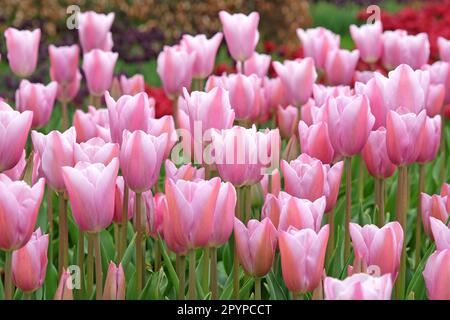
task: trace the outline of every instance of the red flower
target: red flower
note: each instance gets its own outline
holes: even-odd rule
[[[147,94],[155,100],[155,111],[156,118],[159,118],[165,115],[172,115],[172,102],[165,94],[163,88],[157,87],[150,87],[152,86],[146,84],[145,86],[145,90]]]

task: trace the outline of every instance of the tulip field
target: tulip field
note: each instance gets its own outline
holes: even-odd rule
[[[259,29],[262,17],[258,11],[244,13],[223,11],[209,18],[221,23],[215,34],[183,34],[173,43],[168,41],[157,54],[151,74],[117,74],[117,66],[122,63],[112,34],[115,12],[82,11],[76,14],[75,29],[79,41],[63,45],[53,43],[42,49],[45,30],[7,27],[0,42],[5,47],[0,72],[8,74],[17,84],[11,92],[0,93],[0,299],[15,300],[450,300],[450,131],[447,116],[450,106],[450,36],[403,29],[394,16],[365,17],[361,24],[348,26],[349,45],[342,46],[341,35],[321,26],[296,29],[297,49],[293,54],[268,54],[269,43],[264,39],[265,54]],[[33,74],[44,67],[51,81],[34,82]],[[43,49],[48,52],[49,62],[41,66],[39,56]],[[80,88],[87,88],[88,95],[75,104]],[[156,78],[161,87],[149,86],[147,78]],[[449,2],[440,14],[450,13]]]

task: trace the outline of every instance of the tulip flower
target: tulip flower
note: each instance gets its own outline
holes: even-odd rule
[[[125,300],[125,292],[126,288],[125,275],[121,262],[118,267],[112,262],[110,262],[107,273],[103,295],[103,300]]]
[[[349,96],[347,97],[353,96],[354,92],[354,90],[349,86],[339,85],[341,86],[327,86],[314,84],[313,87],[313,96],[315,103],[316,106],[321,106],[326,102],[329,97],[333,97],[336,98],[340,96]]]
[[[11,169],[16,166],[19,161],[26,143],[29,131],[32,123],[33,113],[29,111],[25,111],[22,113],[15,111],[8,105],[4,102],[0,100],[0,128],[2,133],[0,136],[0,172]]]
[[[80,83],[82,78],[81,73],[78,71],[73,81],[65,86],[59,85],[58,86],[57,97],[58,101],[60,101],[64,103],[66,103],[74,99],[78,93],[80,87]]]
[[[93,138],[98,136],[98,127],[104,128],[108,128],[109,132],[109,118],[107,109],[96,109],[95,107],[89,106],[86,113],[81,110],[76,110],[73,117],[73,124],[76,130],[77,135],[76,140],[78,143],[87,141]]]
[[[381,127],[376,130],[370,132],[367,142],[362,151],[362,156],[365,162],[367,168],[370,174],[374,177],[382,179],[392,176],[396,168],[396,167],[391,161],[388,156],[386,142],[386,129],[383,127]]]
[[[440,114],[432,118],[427,116],[421,135],[422,136],[420,140],[422,141],[416,161],[422,164],[433,161],[436,157],[439,148],[441,137],[441,119]]]
[[[299,109],[295,107],[290,105],[285,108],[279,106],[276,110],[276,122],[279,129],[281,137],[285,139],[289,139],[295,132],[298,116]]]
[[[261,222],[253,219],[249,221],[246,227],[239,219],[235,218],[234,223],[234,232],[238,257],[240,262],[246,273],[252,276],[259,277],[265,276],[271,269],[274,259],[277,242],[277,231],[268,217],[264,219]]]
[[[98,49],[106,51],[110,51],[113,46],[112,36],[110,30],[115,17],[115,13],[104,14],[100,14],[93,11],[89,11],[87,12],[78,14],[78,33],[83,52],[86,53],[94,49]]]
[[[11,70],[18,76],[22,78],[27,78],[35,71],[38,58],[39,44],[41,36],[41,32],[39,28],[32,31],[24,30],[18,30],[14,28],[7,28],[3,35],[6,37],[7,55]]]
[[[105,100],[108,108],[109,124],[110,132],[112,141],[122,146],[123,131],[127,130],[133,132],[137,130],[141,130],[147,132],[149,123],[148,119],[154,117],[154,101],[151,97],[150,100],[146,92],[139,93],[134,96],[130,96],[126,95],[122,96],[116,101],[110,96],[109,92],[105,92]]]
[[[19,88],[16,92],[16,107],[18,111],[23,112],[27,110],[33,111],[33,115],[32,128],[40,128],[47,124],[52,114],[58,86],[56,82],[52,82],[45,86],[39,83],[31,83],[27,80],[21,80]]]
[[[313,58],[304,58],[306,59],[290,61],[286,59],[283,64],[276,61],[272,63],[283,84],[288,102],[298,107],[308,101],[312,93],[313,85],[317,78],[317,74],[315,68]],[[303,88],[300,91],[299,88]]]
[[[430,46],[427,34],[425,33],[420,33],[416,35],[408,35],[405,30],[396,30],[394,31],[385,31],[383,34],[383,48],[382,61],[384,66],[388,69],[393,69],[402,64],[407,64],[414,69],[418,69],[428,62],[430,51]]]
[[[385,102],[384,98],[385,90],[392,90],[387,86],[385,87],[384,77],[380,77],[376,75],[365,84],[358,82],[355,83],[355,93],[357,94],[366,95],[369,100],[370,104],[370,108],[371,112],[375,118],[375,122],[373,127],[374,131],[380,127],[386,127],[386,118],[389,108]]]
[[[390,274],[393,280],[396,278],[400,267],[400,259],[402,252],[404,237],[403,229],[397,221],[391,222],[380,228],[374,225],[369,224],[362,227],[355,223],[350,223],[350,234],[355,252],[354,268],[358,268],[362,271],[365,272],[364,268],[376,269],[379,275]],[[364,265],[362,270],[360,264]]]
[[[375,72],[373,71],[355,71],[354,78],[355,84],[356,86],[356,82],[360,82],[364,84],[367,84],[373,77],[374,79]]]
[[[193,67],[195,62],[196,54],[195,52],[189,53],[183,46],[175,46],[173,47],[165,46],[158,56],[157,61],[157,72],[161,80],[166,95],[173,100],[181,94],[183,87],[187,88],[189,90],[191,86]],[[176,74],[172,71],[177,70]]]
[[[196,181],[205,179],[205,168],[196,168],[190,163],[183,165],[177,168],[173,162],[167,159],[165,162],[165,168],[166,178],[169,178],[175,181],[179,180]]]
[[[328,52],[340,48],[340,36],[335,34],[328,30],[322,27],[318,27],[305,30],[301,29],[297,29],[297,36],[299,37],[302,44],[304,55],[306,57],[313,57],[316,67],[324,70],[325,68],[326,57]]]
[[[114,211],[113,221],[116,223],[123,223],[123,213],[124,209],[123,205],[124,201],[124,188],[125,184],[122,176],[118,176],[116,180],[115,190]],[[135,193],[132,191],[128,191],[127,210],[127,214],[128,220],[134,216],[135,204]]]
[[[302,294],[314,290],[320,283],[324,268],[325,255],[329,233],[329,226],[325,225],[318,233],[309,228],[298,230],[292,227],[285,231],[281,231],[279,235],[279,245],[280,251],[282,272],[283,278],[287,288],[294,294]]]
[[[102,163],[106,166],[115,158],[119,156],[119,148],[118,144],[110,143],[105,142],[104,140],[98,137],[96,137],[84,142],[74,145],[74,155],[75,163],[82,161],[92,163]]]
[[[30,293],[40,288],[44,282],[46,274],[48,260],[47,255],[49,240],[49,235],[43,235],[41,229],[39,228],[32,234],[30,239],[25,246],[13,252],[12,257],[12,267],[13,279],[15,286],[19,288],[26,293]]]
[[[389,300],[391,299],[393,284],[391,277],[388,275],[384,275],[380,277],[376,276],[372,276],[364,273],[358,273],[360,274],[355,274],[343,280],[336,279],[331,277],[326,277],[324,281],[324,291],[326,300]]]
[[[427,295],[430,300],[450,300],[450,292],[449,288],[450,284],[449,280],[450,278],[450,249],[446,249],[441,251],[436,251],[429,257],[423,273],[427,290]]]
[[[159,118],[148,118],[148,126],[147,133],[148,133],[154,136],[159,136],[167,133],[167,137],[168,137],[164,154],[164,158],[168,158],[172,149],[178,140],[178,136],[175,128],[175,124],[173,116],[166,115]]]
[[[24,149],[21,157],[18,163],[12,168],[8,170],[3,171],[2,173],[9,177],[12,181],[21,180],[24,174],[27,163],[26,158],[26,149],[25,151]],[[36,181],[32,181],[33,184]]]
[[[447,196],[447,202],[446,206],[447,212],[450,212],[450,200],[449,202],[450,196],[450,184],[447,183],[443,183],[441,187],[441,190],[440,195],[443,196]]]
[[[448,40],[442,37],[438,37],[437,41],[440,59],[443,61],[448,62],[450,62],[450,40]]]
[[[62,274],[61,275],[58,287],[55,294],[54,300],[73,300],[73,292],[71,284],[72,282],[71,275],[69,271],[63,270]]]
[[[192,74],[194,79],[204,79],[208,77],[213,71],[216,56],[220,45],[222,41],[223,35],[220,31],[213,36],[213,37],[209,39],[204,35],[202,34],[194,36],[188,35],[183,35],[180,44],[188,53],[195,53],[195,61],[194,59]]]
[[[439,251],[450,249],[450,230],[449,226],[446,226],[442,221],[437,219],[433,217],[430,217],[429,220],[430,223],[433,236],[436,246],[436,250]]]
[[[252,12],[247,16],[241,13],[235,14],[230,14],[224,11],[219,11],[219,17],[223,27],[223,31],[229,52],[235,61],[242,62],[250,58],[254,52],[259,39],[258,25],[260,17],[257,12]]]
[[[308,127],[308,126],[304,121],[300,121],[298,126],[300,141],[302,152],[307,154],[320,160],[322,163],[329,164],[333,161],[334,157],[334,150],[331,143],[328,131],[328,126],[326,122],[321,121]]]
[[[139,130],[135,131],[131,133],[125,129],[123,136],[123,140],[120,152],[120,162],[123,175],[126,183],[130,189],[137,193],[141,193],[150,189],[156,182],[160,172],[167,141],[167,134],[156,137]]]
[[[284,86],[282,81],[279,77],[270,79],[266,77],[263,82],[263,89],[265,97],[266,102],[270,109],[275,109],[279,106],[287,106],[288,104]]]
[[[444,87],[445,95],[444,102],[447,103],[450,101],[450,94],[449,90],[450,86],[450,63],[442,61],[437,61],[430,65],[424,65],[421,70],[428,70],[430,74],[430,87],[433,85],[443,85]],[[434,94],[439,96],[439,92]],[[433,116],[435,114],[429,114],[429,116]],[[442,89],[434,89],[438,91]],[[427,107],[429,104],[427,102]],[[438,100],[440,99],[435,98]],[[428,111],[428,106],[427,109]]]
[[[72,208],[73,217],[77,225],[82,231],[94,233],[100,232],[111,224],[114,214],[114,208],[115,186],[119,165],[117,158],[115,158],[106,166],[102,163],[96,163],[92,164],[85,162],[80,162],[73,168],[68,166],[61,168]],[[101,206],[97,205],[101,202]]]
[[[146,209],[146,219],[145,228],[146,234],[150,236],[158,242],[158,234],[164,239],[163,228],[163,220],[165,215],[168,208],[166,197],[163,193],[156,193],[154,197],[151,191],[143,193],[143,197]]]
[[[65,46],[57,47],[53,45],[49,45],[50,69],[50,76],[52,80],[57,82],[61,86],[65,87],[74,82],[76,79],[78,71],[79,53],[79,49],[78,45]]]
[[[244,69],[245,75],[249,75],[254,74],[261,78],[263,78],[266,76],[270,66],[271,56],[265,54],[261,54],[254,52],[252,56],[247,60],[244,63]]]
[[[99,49],[94,49],[84,54],[82,67],[86,78],[88,90],[92,96],[101,97],[105,92],[111,88],[114,68],[119,54],[107,51],[103,51]]]
[[[122,95],[130,95],[132,96],[145,91],[145,83],[144,76],[141,74],[136,74],[128,79],[125,75],[121,75],[120,80],[120,86]]]
[[[351,36],[356,45],[356,47],[360,53],[361,59],[365,62],[370,64],[376,62],[380,58],[382,54],[383,46],[382,35],[383,29],[382,25],[380,21],[377,21],[373,24],[366,24],[359,27],[351,24],[350,29]]]
[[[336,49],[327,53],[325,65],[325,70],[326,74],[327,82],[332,85],[348,85],[352,82],[354,74],[359,58],[359,51],[357,50],[350,51],[342,49]]]
[[[422,192],[420,196],[421,198],[421,209],[423,225],[426,234],[430,237],[433,235],[431,231],[430,222],[431,217],[435,218],[445,223],[448,219],[449,215],[446,205],[447,207],[448,200],[447,196],[432,195],[432,196]]]
[[[272,172],[267,174],[263,176],[262,180],[260,182],[263,192],[264,197],[266,197],[269,193],[274,195],[277,196],[281,191],[281,182],[280,173],[278,169],[274,169]]]

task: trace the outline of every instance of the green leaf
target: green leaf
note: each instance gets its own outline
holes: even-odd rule
[[[168,273],[168,277],[172,285],[175,289],[176,292],[178,292],[179,286],[179,281],[178,276],[174,268],[171,260],[167,252],[165,245],[164,246],[161,238],[158,234],[159,242],[161,245],[161,253],[163,257],[164,263],[164,267],[167,269]]]
[[[46,278],[44,283],[45,289],[45,299],[50,300],[54,299],[57,287],[59,283],[58,275],[57,270],[53,264],[49,261],[47,269],[47,273]]]
[[[132,239],[127,248],[122,258],[121,262],[124,268],[128,268],[127,267],[130,262],[132,255],[133,257],[134,251],[134,245],[136,237],[136,234],[135,234]]]
[[[414,293],[415,299],[420,299],[420,298],[424,293],[424,281],[423,276],[422,274],[425,267],[427,261],[429,257],[435,249],[435,244],[431,243],[426,252],[422,258],[411,279],[407,288],[406,292],[406,296],[409,296],[413,291]]]
[[[242,285],[239,291],[239,297],[242,301],[242,299],[246,300],[250,298],[250,296],[253,292],[254,278],[255,277],[252,277],[248,276],[248,279],[245,281],[243,287]]]
[[[1,276],[0,279],[0,300],[3,300],[4,298],[4,288]]]
[[[286,296],[284,287],[280,284],[275,276],[274,272],[271,270],[266,277],[267,282],[265,284],[266,288],[269,293],[271,299],[278,300],[287,300],[287,296]]]

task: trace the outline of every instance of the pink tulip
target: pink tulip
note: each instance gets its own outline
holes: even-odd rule
[[[32,31],[24,30],[18,30],[14,28],[7,28],[3,35],[6,37],[7,55],[11,70],[18,76],[22,78],[27,78],[35,71],[38,58],[39,44],[41,36],[41,32],[39,28]]]
[[[8,170],[3,171],[2,173],[8,176],[12,181],[22,180],[22,178],[25,172],[26,164],[27,166],[26,154],[26,150],[23,150],[22,156],[21,157],[18,163],[12,168]]]
[[[429,257],[423,273],[427,290],[427,295],[430,300],[450,300],[450,248],[442,251],[436,251]]]
[[[340,36],[335,34],[328,30],[322,27],[318,27],[305,30],[301,29],[297,29],[297,34],[302,44],[304,55],[306,57],[313,57],[316,67],[324,70],[327,53],[332,50],[339,49],[340,45]]]
[[[51,116],[53,109],[58,87],[57,83],[53,81],[46,86],[39,83],[31,83],[27,80],[21,80],[19,88],[16,92],[16,107],[18,111],[23,112],[27,110],[33,111],[33,115],[32,128],[40,128],[47,124]]]
[[[104,93],[111,88],[112,81],[114,69],[119,54],[108,51],[103,51],[99,49],[94,49],[84,54],[83,59],[83,63],[82,67],[86,78],[88,88],[91,95],[98,96],[103,96]]]
[[[433,117],[441,114],[442,108],[444,104],[445,98],[445,88],[444,84],[431,84],[428,88],[428,90],[426,98],[426,107],[427,115],[431,117]]]
[[[75,81],[77,76],[78,71],[79,53],[79,49],[78,45],[65,46],[57,47],[53,45],[49,45],[50,69],[50,76],[52,80],[63,86],[66,86]]]
[[[103,300],[125,300],[125,293],[126,287],[125,274],[121,263],[117,266],[111,261],[109,265],[105,282],[105,285],[103,293]]]
[[[49,240],[49,235],[42,235],[41,229],[39,228],[32,234],[30,239],[25,246],[17,250],[12,253],[12,266],[13,280],[16,287],[20,288],[23,292],[28,293],[32,292],[41,287],[44,282],[46,274],[48,260],[47,255]]]
[[[382,35],[383,29],[382,25],[380,21],[377,21],[373,24],[366,24],[359,27],[352,25],[350,27],[350,31],[352,38],[356,45],[356,46],[360,53],[361,58],[364,62],[369,63],[374,63],[379,60],[381,56],[383,48]]]
[[[431,195],[431,196],[427,194],[422,192],[420,195],[421,199],[421,209],[423,225],[425,232],[429,237],[433,236],[430,225],[430,218],[432,217],[437,219],[445,223],[448,220],[449,214],[447,210],[448,196]]]
[[[218,247],[224,245],[229,239],[233,230],[233,224],[234,222],[237,197],[236,191],[232,184],[228,182],[220,184],[220,188],[218,193],[214,213],[214,219],[212,231],[210,238],[207,244],[212,247]]]
[[[315,103],[316,106],[321,107],[326,102],[329,97],[333,97],[336,98],[340,96],[353,96],[354,93],[350,86],[346,86],[342,85],[338,86],[330,86],[318,85],[314,84],[313,87],[313,96]]]
[[[243,72],[244,70],[245,75],[249,75],[254,74],[261,78],[263,78],[266,76],[269,69],[271,60],[271,55],[261,54],[254,52],[252,56],[247,60],[244,63]]]
[[[32,139],[35,153],[38,153],[42,161],[41,166],[42,173],[45,178],[48,185],[54,190],[58,192],[66,190],[62,174],[62,167],[67,166],[71,167],[75,165],[74,152],[74,146],[76,139],[76,130],[72,127],[63,133],[56,131],[51,131],[48,135],[44,135],[36,131],[32,131]]]
[[[355,254],[355,259],[354,264],[357,268],[361,263],[367,268],[375,268],[379,275],[390,274],[394,280],[397,275],[400,264],[400,260],[404,238],[404,234],[401,226],[397,221],[391,222],[380,228],[375,225],[369,224],[362,227],[355,223],[351,223],[349,228]],[[365,272],[364,268],[362,271]]]
[[[155,239],[158,239],[158,234],[164,239],[163,229],[164,225],[163,224],[164,215],[167,215],[168,207],[167,201],[165,195],[161,193],[156,193],[154,197],[150,191],[143,193],[144,202],[146,209],[146,227],[145,225],[146,234],[150,236]]]
[[[388,156],[386,144],[386,130],[384,127],[380,127],[376,130],[371,132],[367,141],[367,142],[362,151],[362,156],[369,172],[373,177],[380,178],[386,178],[391,176],[394,174],[396,167],[391,161]]]
[[[325,300],[391,300],[393,285],[391,277],[388,275],[384,275],[380,277],[370,275],[363,273],[355,274],[343,280],[335,279],[336,278],[326,277],[324,281],[324,286]]]
[[[430,73],[430,86],[435,85],[443,85],[445,93],[444,103],[450,103],[450,63],[442,61],[437,61],[430,65],[425,65],[421,68],[424,70],[428,70]],[[438,93],[431,93],[432,96],[435,95],[437,96],[436,100],[439,100],[439,90],[443,89],[434,89]],[[427,102],[427,110],[429,109],[428,105],[432,104],[431,102]],[[433,116],[433,113],[428,115]]]
[[[405,30],[396,30],[394,31],[385,31],[383,34],[383,50],[382,61],[384,66],[388,69],[393,69],[402,64],[407,64],[414,69],[418,69],[429,61],[430,47],[427,34],[425,33],[420,33],[416,35],[408,35]]]
[[[183,165],[177,168],[173,162],[167,159],[165,162],[165,168],[166,178],[169,178],[175,181],[180,180],[194,181],[201,180],[205,179],[205,168],[196,168],[190,163]]]
[[[278,169],[274,169],[272,172],[267,174],[263,176],[262,180],[260,182],[263,192],[264,197],[266,197],[269,193],[274,195],[276,196],[280,193],[281,189],[281,182],[280,173]],[[269,175],[271,178],[271,190],[269,190]]]
[[[165,133],[168,137],[164,154],[164,158],[168,158],[173,147],[178,140],[178,136],[175,128],[174,117],[167,115],[160,118],[148,118],[148,126],[147,133],[148,133],[154,136],[159,136]]]
[[[281,231],[279,237],[279,245],[280,251],[282,272],[283,278],[287,288],[294,293],[305,293],[314,290],[320,283],[324,270],[324,262],[329,233],[329,225],[324,225],[317,234],[314,230],[308,228],[299,230],[291,227],[286,231]]]
[[[209,180],[191,181],[179,180],[175,182],[170,179],[166,179],[166,184],[165,188],[168,207],[168,215],[163,217],[164,231],[164,236],[167,242],[168,238],[173,239],[168,241],[169,248],[171,241],[181,247],[187,249],[191,249],[206,246],[211,236],[214,226],[214,214],[218,196],[221,186],[219,177]],[[167,228],[171,230],[166,233]]]
[[[360,71],[356,70],[354,76],[354,80],[356,85],[356,82],[360,82],[364,84],[367,84],[374,76],[375,72],[373,71]]]
[[[218,31],[211,39],[207,39],[207,37],[202,34],[194,36],[188,35],[183,35],[180,43],[183,48],[189,53],[195,53],[195,59],[193,65],[193,71],[192,69],[193,78],[200,79],[204,79],[208,77],[213,71],[216,56],[223,37],[222,33]]]
[[[124,196],[124,187],[125,183],[122,176],[118,176],[116,180],[115,189],[114,211],[113,222],[118,223],[122,223],[123,206]],[[135,204],[135,194],[132,190],[128,190],[128,220],[130,220],[134,216]]]
[[[309,98],[308,102],[301,107],[301,119],[309,126],[313,124],[316,124],[323,121],[326,123],[328,122],[328,117],[326,108],[317,106],[314,100]]]
[[[113,219],[114,211],[115,186],[119,165],[117,158],[115,158],[106,166],[101,163],[90,164],[86,162],[79,162],[74,168],[70,167],[63,167],[62,171],[72,209],[72,213],[75,221],[81,231],[92,232],[99,232],[109,226]]]
[[[98,109],[94,107],[89,106],[86,113],[81,110],[76,110],[73,117],[73,124],[76,130],[77,134],[77,139],[76,139],[78,143],[87,141],[93,138],[98,136],[98,126],[109,129],[109,118],[107,109]]]
[[[193,68],[195,61],[196,53],[190,53],[184,48],[180,46],[168,47],[170,46],[165,46],[158,56],[157,61],[157,72],[161,80],[166,95],[173,99],[174,99],[182,93],[183,86],[184,87],[189,90],[191,86]]]
[[[447,196],[447,200],[446,205],[447,212],[450,212],[450,184],[444,183],[443,183],[441,187],[441,191],[440,195],[443,196]]]
[[[125,75],[121,75],[120,80],[120,86],[122,95],[130,95],[132,96],[145,91],[145,83],[144,76],[140,74],[136,74],[128,79]]]
[[[298,108],[290,105],[285,108],[279,106],[276,110],[276,122],[279,129],[281,137],[285,139],[289,139],[295,132],[298,119]]]
[[[375,119],[370,110],[369,102],[366,96],[362,95],[357,95],[353,97],[345,97],[329,98],[326,103],[327,110],[329,119],[328,124],[328,128],[331,144],[336,152],[345,156],[352,156],[360,153],[363,148],[374,125]],[[351,132],[351,138],[348,137]]]
[[[271,269],[274,259],[277,242],[277,231],[270,220],[271,219],[266,218],[261,221],[253,219],[248,222],[246,227],[239,219],[235,218],[234,221],[234,233],[236,244],[236,248],[240,263],[247,274],[257,277],[265,276]]]
[[[64,102],[68,102],[74,99],[78,93],[80,87],[80,83],[82,78],[81,73],[78,71],[74,80],[66,86],[64,86],[58,85],[57,98],[60,101]]]
[[[439,55],[441,60],[446,62],[450,62],[450,40],[448,40],[442,37],[438,37],[438,41],[437,42],[439,51]]]
[[[29,111],[25,111],[22,113],[15,111],[8,105],[4,102],[0,100],[0,172],[10,169],[17,165],[23,152],[32,123],[33,113]]]
[[[343,161],[339,161],[332,166],[328,165],[324,165],[324,170],[326,178],[324,184],[324,194],[326,198],[326,203],[327,203],[326,207],[325,212],[330,212],[334,207],[337,201],[343,170],[344,165]]]
[[[45,183],[45,179],[40,179],[36,184],[31,187],[22,181],[11,181],[6,175],[0,174],[0,206],[3,210],[0,210],[0,221],[3,221],[0,225],[0,248],[5,251],[17,250],[26,245],[32,235],[36,222],[44,191]]]
[[[110,143],[105,142],[104,140],[98,137],[96,137],[84,142],[74,145],[74,153],[75,163],[82,161],[92,163],[102,163],[106,166],[115,158],[119,156],[119,148],[118,144]]]
[[[62,274],[61,275],[58,287],[55,294],[54,300],[73,300],[73,294],[72,285],[71,287],[72,280],[71,275],[69,271],[63,270]]]
[[[400,114],[394,111],[389,111],[387,117],[386,130],[386,142],[388,155],[392,163],[396,165],[408,165],[416,161],[417,157],[419,154],[422,143],[422,135],[426,122],[426,113],[424,109],[417,115],[413,113]]]
[[[223,27],[223,31],[229,52],[235,61],[243,62],[251,57],[254,52],[259,39],[258,25],[260,17],[258,12],[252,12],[247,16],[241,13],[235,14],[230,14],[224,11],[219,11],[219,17]]]
[[[373,129],[375,130],[386,125],[386,118],[389,108],[385,102],[384,98],[385,90],[387,90],[391,90],[387,85],[385,89],[385,84],[384,77],[380,78],[377,74],[365,84],[358,82],[355,83],[355,93],[357,94],[366,95],[369,100],[370,104],[370,108],[371,112],[375,118],[375,121]]]
[[[115,15],[114,13],[104,14],[100,14],[93,11],[90,11],[78,14],[78,22],[79,26],[78,30],[79,38],[84,54],[94,49],[100,49],[106,51],[110,51],[113,46],[112,36],[110,31]]]
[[[249,129],[236,126],[235,127],[212,133],[212,141],[214,152],[214,162],[222,179],[231,183],[236,186],[251,185],[259,182],[268,168],[278,163],[280,144],[280,137],[277,129],[263,132],[257,132],[255,126]]]
[[[123,176],[129,188],[135,192],[143,192],[149,190],[157,181],[160,171],[167,142],[167,134],[156,137],[139,130],[135,131],[131,133],[125,129],[123,136],[123,140],[120,152],[120,162]]]
[[[288,106],[287,99],[285,93],[285,89],[282,81],[279,77],[270,79],[266,77],[263,82],[263,89],[266,103],[270,109],[275,109],[279,106]]]
[[[450,249],[450,228],[443,223],[442,221],[437,219],[433,217],[430,217],[429,220],[431,227],[431,229],[436,246],[436,250],[439,251]]]
[[[109,125],[112,141],[122,145],[123,132],[126,130],[133,132],[137,130],[148,131],[149,119],[154,117],[154,100],[148,97],[147,92],[139,93],[133,96],[123,95],[116,101],[110,96],[109,92],[105,92],[105,99],[108,109]]]
[[[354,74],[359,58],[359,51],[357,50],[350,51],[342,49],[338,49],[331,51],[329,51],[326,57],[325,68],[327,82],[332,85],[348,85],[352,82]]]
[[[422,144],[416,161],[422,164],[433,161],[436,157],[439,148],[441,137],[441,119],[440,114],[432,118],[427,116],[421,135],[423,136],[421,137]]]
[[[313,85],[317,78],[317,74],[315,68],[313,58],[303,58],[305,59],[290,61],[292,60],[285,60],[283,64],[276,61],[272,63],[283,84],[288,102],[296,106],[299,106],[307,102],[312,93]],[[303,88],[300,91],[299,88]]]
[[[318,124],[313,124],[308,127],[304,121],[300,121],[298,126],[301,148],[303,153],[305,153],[322,161],[322,163],[329,164],[333,161],[334,157],[334,150],[331,143],[328,131],[328,127],[327,123],[322,121],[317,123]]]

